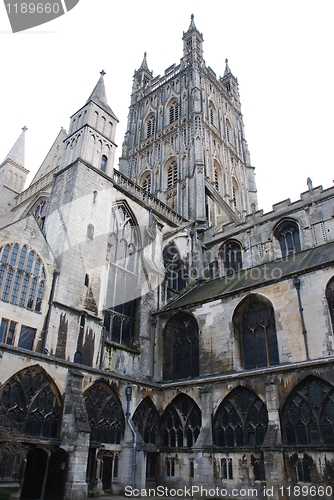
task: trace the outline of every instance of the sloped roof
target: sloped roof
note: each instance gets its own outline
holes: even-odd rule
[[[212,301],[232,295],[242,291],[249,291],[285,279],[310,272],[318,268],[334,265],[334,241],[324,245],[288,256],[288,257],[270,262],[234,273],[221,278],[204,280],[201,281],[191,289],[175,299],[162,309],[163,312]]]

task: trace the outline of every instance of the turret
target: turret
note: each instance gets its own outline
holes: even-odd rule
[[[118,120],[108,104],[106,94],[104,83],[104,78],[105,72],[101,71],[101,75],[96,85],[84,106],[72,116],[68,136],[65,142],[65,150],[62,160],[61,169],[75,161],[79,157],[88,163],[112,176],[116,145],[114,141]]]
[[[22,192],[29,171],[24,168],[25,150],[25,132],[27,131],[27,127],[23,127],[21,134],[0,166],[0,216],[10,211],[15,206],[15,198],[18,193]]]

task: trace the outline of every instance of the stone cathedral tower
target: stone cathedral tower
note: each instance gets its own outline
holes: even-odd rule
[[[334,188],[313,187],[311,180],[298,201],[283,200],[266,213],[257,209],[254,175],[244,135],[237,81],[226,62],[224,75],[219,79],[203,60],[203,39],[192,18],[188,31],[183,34],[183,55],[178,66],[171,65],[162,77],[153,77],[145,57],[134,77],[129,117],[119,170],[113,167],[117,119],[107,101],[103,71],[87,102],[72,116],[68,133],[62,128],[28,188],[22,189],[28,171],[24,167],[25,128],[0,167],[0,433],[7,421],[18,429],[12,439],[24,445],[23,456],[7,450],[0,438],[0,489],[11,490],[13,499],[82,500],[108,493],[137,497],[144,489],[150,497],[171,497],[180,491],[193,498],[223,497],[280,499],[300,496],[333,498],[334,444]]]
[[[154,77],[147,64],[146,53],[139,70],[135,70],[128,122],[120,165],[121,172],[129,177],[188,219],[196,221],[202,226],[244,220],[245,215],[257,210],[257,199],[254,175],[254,169],[251,165],[244,129],[237,79],[233,76],[226,60],[224,76],[217,79],[216,75],[203,59],[203,36],[197,29],[192,15],[188,31],[183,34],[183,55],[178,66],[174,64],[167,68],[163,76]]]

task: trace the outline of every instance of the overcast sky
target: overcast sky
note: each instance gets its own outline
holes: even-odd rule
[[[334,105],[333,34],[334,0],[309,1],[305,0],[237,0],[206,2],[195,0],[144,1],[80,0],[78,5],[65,15],[47,24],[20,33],[12,34],[3,1],[0,6],[1,79],[0,164],[6,156],[25,124],[28,128],[26,135],[26,167],[34,174],[46,155],[61,127],[68,129],[70,116],[84,105],[99,77],[102,69],[106,70],[105,83],[109,104],[120,121],[116,138],[119,158],[125,130],[134,70],[139,68],[146,50],[149,68],[155,77],[174,63],[178,64],[182,55],[182,33],[188,29],[192,12],[197,27],[204,37],[204,59],[219,77],[224,73],[224,62],[227,57],[232,73],[238,78],[246,135],[256,176],[260,208],[268,212],[273,204],[289,197],[293,202],[307,189],[306,180],[310,176],[314,186],[322,184],[325,189],[333,186],[333,127]]]

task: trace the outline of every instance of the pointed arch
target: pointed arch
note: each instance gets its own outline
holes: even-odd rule
[[[62,399],[59,390],[50,375],[39,365],[36,365],[19,371],[4,383],[0,390],[0,404],[6,408],[8,413],[17,425],[20,433],[43,438],[59,438],[60,434],[62,418]]]
[[[236,240],[229,240],[220,247],[219,252],[219,256],[224,265],[225,273],[230,274],[239,272],[242,268],[242,247],[240,243]]]
[[[125,201],[118,201],[112,208],[109,241],[109,250],[110,248],[108,283],[107,298],[106,308],[104,312],[104,326],[106,330],[106,340],[127,346],[131,346],[133,342],[136,307],[138,302],[136,293],[138,282],[138,265],[140,257],[141,240],[140,233],[136,219],[131,209]]]
[[[156,124],[155,117],[154,113],[152,111],[151,114],[150,112],[145,120],[145,126],[144,133],[146,134],[144,138],[148,138],[155,135]]]
[[[182,261],[176,244],[173,241],[164,247],[163,256],[164,266],[166,270],[166,278],[165,282],[167,289],[167,299],[172,298],[176,292],[180,291],[186,286],[186,282],[185,277],[186,271]]]
[[[177,160],[176,157],[172,156],[167,161],[164,168],[166,181],[165,183],[167,189],[173,188],[177,184],[178,176]]]
[[[169,122],[170,124],[178,120],[179,116],[179,103],[177,98],[173,97],[170,101],[167,107],[168,111],[168,113],[167,115],[169,119]]]
[[[327,304],[331,320],[332,328],[333,332],[334,330],[334,275],[328,282],[326,286],[325,294],[326,296]]]
[[[168,448],[175,448],[184,447],[191,448],[196,442],[201,430],[202,422],[202,416],[201,411],[196,402],[186,394],[182,393],[173,399],[171,403],[167,407],[164,412],[161,419],[161,432],[162,446]]]
[[[42,260],[34,250],[28,249],[27,245],[19,245],[17,242],[0,247],[0,300],[17,304],[21,307],[25,307],[36,312],[40,312],[43,298],[46,278],[45,266],[43,265]]]
[[[300,234],[299,225],[295,220],[291,219],[284,219],[277,224],[274,230],[274,236],[278,241],[280,245],[282,256],[283,257],[300,252],[301,251]]]
[[[103,381],[98,381],[85,390],[84,393],[91,432],[91,442],[99,443],[120,444],[124,434],[125,422],[123,411],[119,398],[108,384]]]
[[[298,384],[291,392],[282,410],[282,427],[283,441],[286,445],[293,446],[318,445],[325,444],[334,445],[334,386],[321,378],[313,376],[309,376]]]
[[[199,339],[198,326],[197,322],[193,316],[187,313],[180,312],[171,317],[164,328],[163,337],[163,380],[173,380],[199,376]]]
[[[241,361],[245,369],[249,369],[279,364],[279,359],[275,320],[273,307],[270,301],[266,298],[257,294],[250,294],[238,304],[233,316],[233,323],[236,338],[239,342],[241,354]]]
[[[158,444],[159,428],[159,415],[157,410],[153,402],[148,395],[139,405],[133,415],[133,420],[144,442],[148,444]]]
[[[213,418],[213,442],[215,446],[229,448],[248,446],[262,446],[268,425],[268,411],[264,402],[253,392],[245,387],[239,386],[231,391],[220,404]]]

